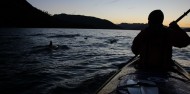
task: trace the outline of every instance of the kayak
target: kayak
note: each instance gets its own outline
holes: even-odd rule
[[[190,77],[188,73],[183,71],[186,71],[180,67],[180,65],[175,61],[176,66],[174,66],[173,70],[170,71],[166,73],[160,72],[144,71],[136,69],[135,66],[139,61],[139,57],[135,57],[123,67],[119,70],[102,85],[102,87],[100,87],[96,93],[97,94],[190,94],[190,81],[188,77]]]

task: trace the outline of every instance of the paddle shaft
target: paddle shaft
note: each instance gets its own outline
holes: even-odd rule
[[[175,22],[177,23],[178,22],[190,12],[190,8],[189,10],[179,17]]]

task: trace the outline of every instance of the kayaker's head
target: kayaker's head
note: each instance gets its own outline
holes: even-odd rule
[[[164,15],[162,11],[160,10],[156,10],[152,11],[149,15],[148,20],[148,24],[151,25],[162,25],[164,19]]]

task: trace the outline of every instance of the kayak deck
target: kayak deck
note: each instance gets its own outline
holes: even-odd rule
[[[169,72],[169,76],[166,77],[164,74],[160,73],[143,72],[136,70],[133,65],[126,64],[128,65],[125,66],[117,73],[106,82],[99,90],[97,94],[118,94],[117,92],[117,88],[123,78],[127,79],[125,80],[131,79],[135,79],[150,80],[155,82],[159,90],[159,94],[190,94],[190,82],[185,78],[177,73],[173,72],[174,71]],[[135,62],[137,61],[132,61]]]

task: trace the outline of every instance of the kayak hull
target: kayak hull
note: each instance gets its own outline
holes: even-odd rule
[[[147,90],[146,91],[154,92],[154,94],[190,94],[190,82],[183,76],[173,71],[171,71],[167,73],[158,72],[146,71],[138,70],[135,68],[134,67],[137,61],[137,60],[133,61],[129,64],[126,65],[114,75],[98,90],[97,94],[129,94],[127,93],[119,93],[117,92],[125,91],[129,92],[131,88],[132,88],[133,91],[136,91],[141,88],[142,91],[143,86],[138,85],[138,88],[128,87],[126,86],[126,90],[120,90],[121,83],[126,82],[130,80],[139,81],[144,80],[142,81],[147,81],[152,82],[156,84],[156,88],[155,86],[149,86],[147,87],[145,86]],[[144,93],[140,92],[142,93],[133,93],[136,94],[152,94],[150,93]]]

